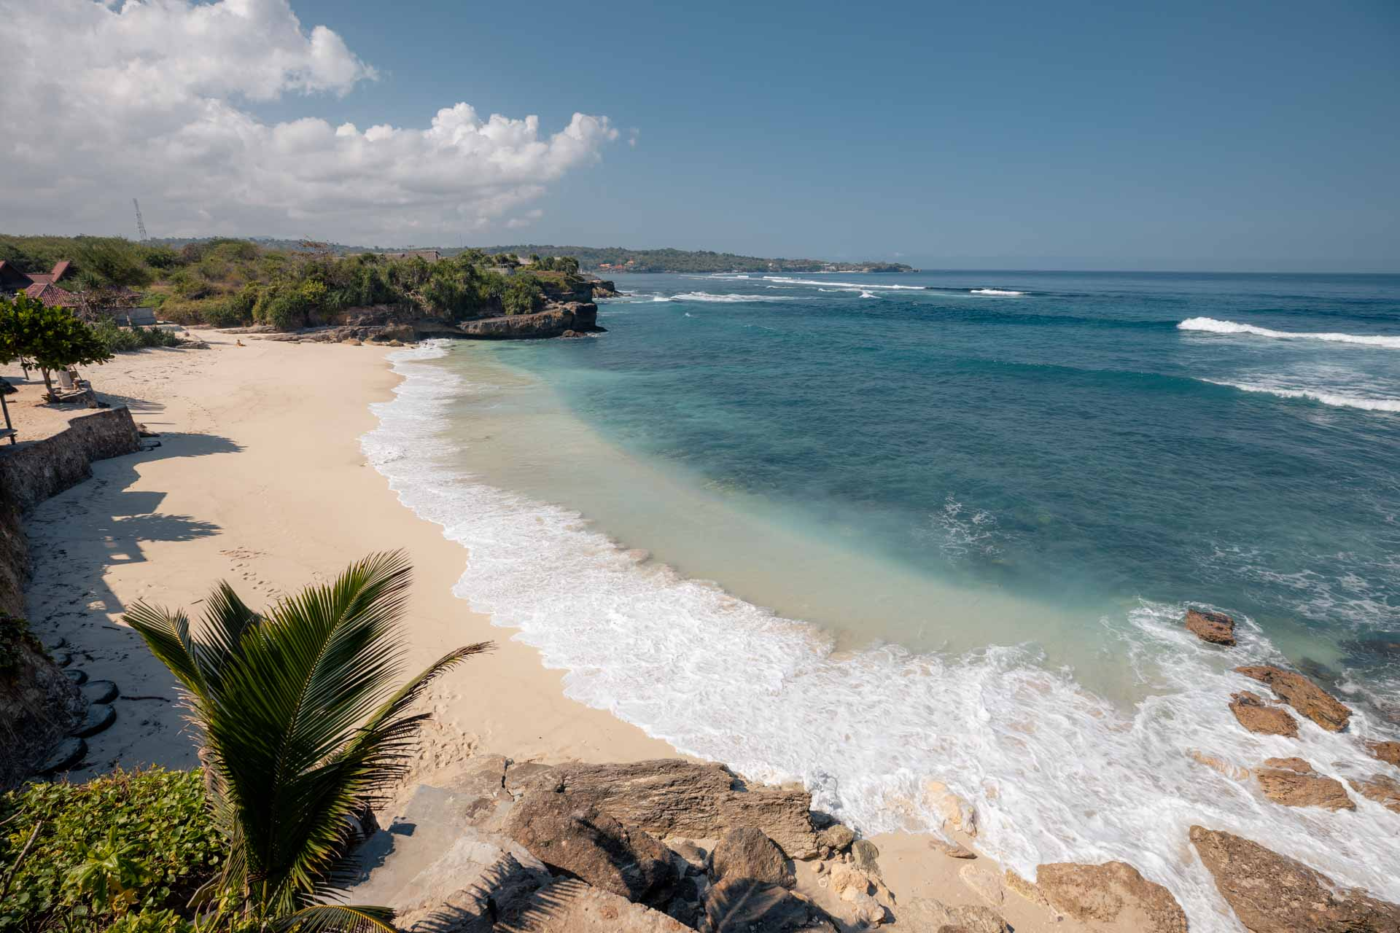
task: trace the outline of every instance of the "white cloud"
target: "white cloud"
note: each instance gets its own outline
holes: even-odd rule
[[[602,145],[619,137],[607,118],[576,113],[565,129],[542,135],[537,118],[482,117],[466,102],[438,110],[425,130],[381,124],[362,130],[310,116],[278,123],[264,122],[251,108],[290,96],[343,95],[379,75],[326,26],[305,30],[286,0],[117,0],[0,0],[0,22],[7,24],[0,62],[0,201],[5,232],[127,232],[129,197],[140,196],[153,235],[230,233],[308,236],[354,242],[404,242],[525,223],[541,214],[523,208],[568,171],[598,161]]]

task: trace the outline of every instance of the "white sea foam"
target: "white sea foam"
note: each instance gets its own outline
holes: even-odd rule
[[[1024,292],[1019,291],[990,288],[978,288],[969,290],[971,294],[987,295],[994,296],[1023,296]]]
[[[878,284],[823,281],[808,280],[779,276],[765,276],[764,278],[769,281],[794,285],[829,286],[840,286],[852,289],[905,290],[913,290],[922,291],[926,290],[924,286]]]
[[[672,296],[657,296],[653,301],[684,301],[718,303],[741,303],[783,301],[800,300],[795,296],[746,294],[737,293],[715,294],[702,291],[676,294]]]
[[[890,644],[839,654],[821,633],[656,565],[641,563],[574,513],[482,484],[460,469],[467,452],[441,440],[448,405],[475,388],[445,367],[421,362],[447,352],[436,344],[391,356],[404,379],[393,401],[373,406],[381,425],[362,439],[363,451],[404,503],[469,550],[469,562],[454,591],[538,650],[546,667],[564,670],[568,696],[636,724],[684,752],[729,764],[755,780],[803,780],[818,805],[867,832],[898,829],[935,831],[940,819],[926,797],[927,781],[942,781],[976,805],[981,827],[979,846],[1028,878],[1043,862],[1125,860],[1173,890],[1198,933],[1239,930],[1185,839],[1192,824],[1237,832],[1388,900],[1400,900],[1400,862],[1392,840],[1400,833],[1400,816],[1358,796],[1354,813],[1277,806],[1263,801],[1248,775],[1201,765],[1200,754],[1248,768],[1271,756],[1301,756],[1334,777],[1363,776],[1377,770],[1358,740],[1379,736],[1375,724],[1359,710],[1348,735],[1331,734],[1305,721],[1298,739],[1254,735],[1241,728],[1226,708],[1230,692],[1259,686],[1228,670],[1234,665],[1281,660],[1247,619],[1228,659],[1181,629],[1182,606],[1144,603],[1101,631],[1134,676],[1152,686],[1134,709],[1123,711],[1080,687],[1067,671],[1043,669],[1032,647],[992,647],[961,657],[910,653]]]
[[[1400,349],[1400,336],[1378,335],[1357,335],[1342,333],[1308,332],[1295,332],[1281,331],[1228,321],[1224,321],[1203,317],[1197,317],[1182,321],[1177,326],[1180,330],[1232,335],[1246,335],[1269,338],[1297,340],[1314,340],[1395,349]]]
[[[1225,386],[1252,393],[1263,393],[1290,399],[1305,399],[1336,407],[1352,408],[1370,411],[1393,412],[1400,412],[1400,399],[1386,398],[1374,398],[1308,389],[1299,389],[1265,385],[1212,380],[1201,380],[1218,385]]]

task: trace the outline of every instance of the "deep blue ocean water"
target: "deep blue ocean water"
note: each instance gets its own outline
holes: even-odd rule
[[[1185,839],[1192,824],[1236,832],[1391,900],[1400,900],[1399,815],[1355,794],[1355,813],[1279,806],[1263,798],[1250,772],[1269,757],[1299,756],[1338,780],[1366,779],[1381,769],[1363,743],[1400,735],[1400,277],[942,272],[901,275],[625,276],[599,316],[608,333],[590,339],[430,346],[402,352],[396,365],[406,379],[365,448],[404,502],[470,551],[456,592],[562,670],[568,695],[632,722],[684,752],[727,763],[754,780],[802,780],[818,805],[864,831],[940,831],[936,786],[947,785],[977,811],[980,849],[1030,878],[1042,862],[1125,860],[1173,891],[1197,930],[1239,930]],[[1259,663],[1296,665],[1355,709],[1349,730],[1336,735],[1304,720],[1297,739],[1249,734],[1227,710],[1232,692],[1266,690],[1232,668]],[[1240,645],[1225,651],[1184,633],[1181,617],[1192,604],[1237,617]]]

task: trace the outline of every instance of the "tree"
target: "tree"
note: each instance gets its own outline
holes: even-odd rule
[[[66,308],[46,305],[20,292],[11,299],[0,297],[0,362],[10,362],[18,359],[28,372],[29,367],[38,367],[43,373],[48,396],[53,399],[51,372],[76,366],[104,363],[112,358],[112,354],[96,332]]]
[[[381,801],[389,785],[402,775],[424,715],[408,712],[432,678],[465,659],[490,649],[489,641],[454,650],[399,686],[403,649],[400,627],[412,571],[401,552],[373,555],[349,567],[330,585],[310,586],[258,615],[245,605],[227,583],[221,583],[207,600],[199,639],[193,638],[188,616],[137,603],[124,617],[183,685],[195,723],[202,731],[211,813],[230,850],[220,875],[200,893],[206,900],[218,898],[221,913],[261,930],[349,931],[392,930],[392,910],[378,907],[349,907],[319,903],[345,880],[351,819]]]

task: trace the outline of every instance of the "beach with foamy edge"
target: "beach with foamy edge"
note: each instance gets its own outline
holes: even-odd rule
[[[541,651],[473,609],[463,580],[468,554],[437,525],[414,514],[376,468],[415,453],[366,440],[382,425],[374,410],[425,391],[396,372],[384,348],[282,343],[200,331],[210,349],[159,351],[120,357],[92,373],[99,392],[131,406],[136,419],[161,436],[156,451],[93,463],[94,478],[39,504],[26,523],[36,559],[26,604],[36,630],[83,648],[85,671],[122,686],[114,726],[90,738],[85,767],[67,776],[82,781],[119,767],[196,767],[196,748],[172,677],[120,618],[136,601],[197,609],[215,582],[227,579],[254,608],[336,573],[351,561],[385,548],[404,548],[413,564],[415,581],[409,605],[410,666],[423,664],[460,644],[494,639],[495,653],[443,676],[423,703],[432,716],[408,786],[458,773],[483,755],[504,755],[518,762],[626,762],[675,756],[677,749],[607,711],[569,698],[567,672],[542,663]],[[949,905],[985,905],[987,891],[1006,899],[998,911],[1020,931],[1091,929],[1008,890],[998,867],[985,856],[972,862],[944,855],[919,833],[877,833],[884,884],[900,898],[933,897]],[[799,874],[815,889],[819,880],[808,863],[799,863]],[[80,607],[74,607],[73,581],[84,581]],[[977,840],[960,835],[971,851]]]

